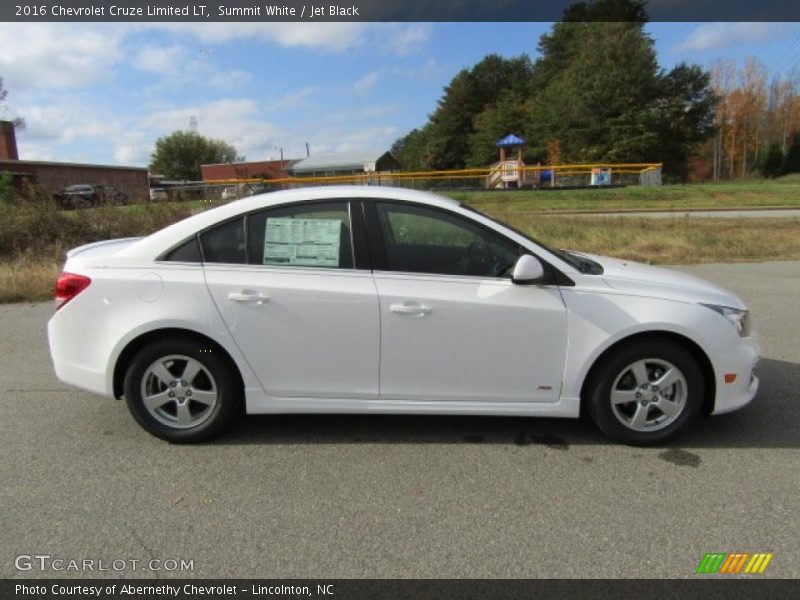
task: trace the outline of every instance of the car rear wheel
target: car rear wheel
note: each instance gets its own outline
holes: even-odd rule
[[[124,394],[128,408],[139,424],[151,434],[171,442],[184,443],[207,440],[221,431],[233,415],[241,393],[235,373],[227,360],[209,347],[190,340],[165,340],[148,345],[136,354],[128,367],[124,381]]]
[[[684,431],[698,415],[702,406],[705,389],[703,375],[695,359],[686,349],[672,341],[651,339],[633,342],[623,347],[598,365],[588,400],[589,413],[596,425],[610,437],[633,445],[651,445],[661,443]]]

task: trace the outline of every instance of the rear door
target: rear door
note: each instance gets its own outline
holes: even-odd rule
[[[371,273],[356,261],[349,200],[284,205],[250,214],[201,235],[207,286],[228,328],[268,394],[279,397],[319,397],[357,399],[375,399],[378,395],[379,344],[380,336],[377,294]]]

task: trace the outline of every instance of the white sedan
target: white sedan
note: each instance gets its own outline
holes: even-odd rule
[[[124,398],[135,420],[150,433],[173,442],[200,441],[217,434],[241,406],[248,413],[393,413],[577,417],[585,410],[604,433],[628,444],[657,444],[684,430],[700,414],[724,413],[744,406],[756,395],[759,346],[746,306],[735,294],[690,276],[627,261],[550,248],[458,202],[424,192],[363,186],[307,188],[254,196],[198,214],[144,238],[98,242],[70,250],[56,289],[56,311],[48,326],[50,352],[60,380],[107,397]]]

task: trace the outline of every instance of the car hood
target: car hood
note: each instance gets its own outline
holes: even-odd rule
[[[721,287],[699,278],[669,269],[649,265],[632,261],[585,253],[571,252],[589,258],[600,264],[603,269],[602,279],[612,289],[638,295],[663,298],[687,302],[712,304],[741,309],[746,309],[744,302],[735,294]]]

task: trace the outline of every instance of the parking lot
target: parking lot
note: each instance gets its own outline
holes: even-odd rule
[[[199,446],[173,446],[149,436],[134,423],[123,403],[75,391],[55,380],[44,335],[51,304],[0,306],[0,515],[0,577],[93,576],[90,572],[17,571],[14,558],[22,554],[46,554],[68,560],[192,560],[192,572],[149,571],[138,566],[99,574],[120,576],[414,578],[629,577],[691,577],[705,552],[774,552],[766,577],[800,577],[798,490],[800,449],[800,262],[681,267],[736,291],[750,305],[763,342],[762,387],[757,401],[738,413],[701,420],[686,436],[666,447],[645,449],[613,445],[585,421],[512,418],[348,416],[272,416],[243,419],[217,441]]]

